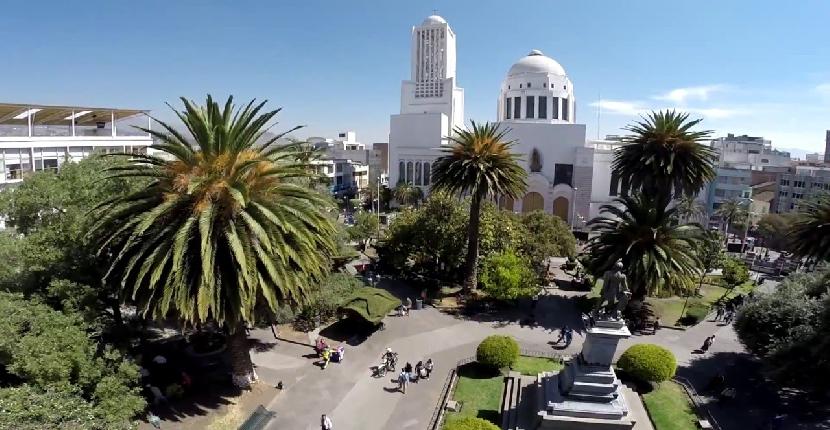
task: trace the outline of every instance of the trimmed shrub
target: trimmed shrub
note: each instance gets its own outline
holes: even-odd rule
[[[617,363],[617,367],[633,377],[644,381],[653,382],[661,382],[670,379],[675,373],[677,365],[676,360],[672,352],[665,348],[654,344],[636,344],[627,349],[622,355]]]
[[[481,418],[475,417],[464,417],[462,418],[453,419],[444,424],[443,430],[499,430],[501,428],[491,422]]]
[[[511,336],[491,335],[484,339],[477,348],[476,355],[476,359],[480,364],[499,369],[513,366],[519,358],[519,345]]]
[[[704,320],[708,314],[710,310],[710,306],[706,304],[698,302],[691,302],[686,310],[686,314],[681,322],[684,325],[694,325]]]

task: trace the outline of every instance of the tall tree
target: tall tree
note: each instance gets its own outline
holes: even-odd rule
[[[734,198],[723,201],[715,212],[724,222],[724,230],[725,240],[728,240],[730,226],[734,223],[740,223],[745,221],[748,215],[748,202]]]
[[[477,279],[479,244],[479,227],[481,203],[485,198],[497,196],[508,196],[517,199],[526,189],[526,172],[518,163],[519,156],[510,151],[516,142],[511,140],[506,140],[507,129],[501,129],[497,123],[478,124],[472,121],[470,129],[456,128],[453,134],[449,136],[450,146],[444,149],[445,154],[438,158],[433,165],[432,176],[433,189],[446,191],[452,193],[465,193],[470,195],[470,211],[468,227],[465,285],[468,290],[474,290],[477,286]]]
[[[711,132],[707,130],[697,131],[690,130],[700,123],[701,119],[689,120],[689,114],[666,110],[651,113],[626,128],[631,134],[625,138],[625,144],[616,153],[612,167],[626,188],[632,191],[641,190],[644,194],[652,197],[656,203],[667,204],[673,198],[678,198],[684,195],[694,195],[708,182],[716,177],[715,167],[716,151],[700,143],[710,136]]]
[[[800,211],[796,214],[790,228],[790,247],[795,254],[801,257],[810,257],[816,260],[830,260],[830,197],[822,196],[820,197],[802,202],[799,206]]]
[[[395,186],[393,193],[394,198],[402,205],[406,206],[418,204],[423,198],[423,191],[418,187],[417,187],[410,182],[401,181]]]
[[[639,193],[618,198],[613,203],[601,206],[601,215],[587,224],[599,235],[591,239],[587,248],[589,268],[598,277],[620,258],[623,262],[634,298],[641,299],[647,294],[658,294],[661,288],[688,290],[694,286],[694,275],[699,273],[700,262],[696,252],[696,246],[702,234],[702,229],[696,224],[678,225],[675,220],[676,209],[654,204],[651,198]]]
[[[238,110],[230,97],[223,106],[208,96],[204,107],[182,97],[184,111],[173,110],[188,129],[184,134],[162,121],[155,130],[141,129],[155,136],[154,148],[165,156],[132,155],[128,166],[112,171],[115,177],[144,176],[153,180],[147,187],[130,195],[104,202],[100,208],[95,226],[102,254],[112,256],[106,280],[118,280],[143,314],[159,318],[174,316],[188,324],[219,323],[227,329],[234,384],[246,386],[256,379],[249,352],[245,324],[256,322],[256,310],[264,308],[272,312],[282,303],[304,303],[307,299],[309,285],[326,276],[334,248],[334,225],[325,213],[332,205],[328,198],[305,187],[298,181],[312,174],[295,143],[283,144],[278,140],[288,132],[261,140],[279,109],[261,113],[265,103],[252,101]]]
[[[676,200],[676,206],[677,214],[681,222],[697,222],[705,213],[705,207],[698,201],[697,201],[695,196],[691,195],[685,195]]]

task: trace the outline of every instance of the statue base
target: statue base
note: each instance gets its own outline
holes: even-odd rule
[[[568,362],[563,370],[557,373],[548,372],[538,375],[536,385],[538,396],[536,429],[551,430],[584,430],[595,429],[620,430],[633,428],[635,422],[630,416],[628,406],[622,392],[626,387],[622,386],[611,365],[619,340],[629,337],[630,333],[622,319],[602,319],[587,331],[587,337],[581,354]]]

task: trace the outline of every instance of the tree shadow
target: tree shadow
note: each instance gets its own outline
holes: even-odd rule
[[[352,346],[357,346],[361,344],[380,327],[373,324],[353,318],[344,318],[333,323],[324,328],[320,331],[320,335],[329,339]]]
[[[525,302],[521,301],[515,305],[495,304],[486,305],[481,303],[465,303],[464,307],[453,315],[457,319],[473,321],[484,323],[491,323],[495,329],[513,325],[545,330],[555,334],[566,325],[579,333],[584,333],[586,328],[582,323],[580,305],[583,295],[565,296],[555,294],[541,295],[534,307],[531,301]]]
[[[255,338],[250,338],[249,336],[248,341],[249,348],[257,352],[265,352],[271,350],[277,346],[277,342],[271,342],[263,341],[259,339]]]
[[[785,426],[780,428],[802,428],[800,425],[809,423],[810,428],[830,429],[830,405],[807,395],[802,392],[781,388],[765,376],[762,363],[748,353],[730,352],[718,352],[707,355],[701,354],[696,355],[689,365],[677,368],[677,376],[691,382],[698,394],[704,398],[707,408],[723,428],[752,429],[770,425],[776,416],[784,416]],[[721,399],[720,393],[727,387],[735,390],[736,396],[731,400]],[[723,379],[715,378],[722,375]]]

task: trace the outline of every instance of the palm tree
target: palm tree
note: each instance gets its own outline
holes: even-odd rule
[[[632,191],[642,190],[646,195],[653,196],[659,204],[667,204],[673,198],[678,198],[683,195],[694,195],[708,182],[715,178],[716,174],[714,161],[717,155],[715,150],[700,143],[711,135],[711,131],[691,131],[702,119],[689,120],[689,114],[667,111],[652,112],[639,121],[625,128],[632,135],[625,137],[625,144],[616,153],[612,168],[626,188]]]
[[[721,204],[715,212],[715,214],[721,217],[725,226],[724,233],[727,244],[728,242],[730,225],[734,222],[743,222],[747,217],[748,213],[747,206],[747,202],[735,198],[731,198],[722,202]]]
[[[696,252],[696,245],[703,231],[698,224],[676,224],[676,209],[654,204],[651,198],[641,193],[618,198],[612,203],[601,206],[601,215],[587,224],[599,235],[591,239],[587,247],[589,267],[594,274],[600,275],[619,259],[623,261],[634,299],[642,299],[647,294],[658,294],[661,287],[672,289],[693,288],[695,276],[699,271],[700,264]]]
[[[470,195],[470,211],[468,227],[465,286],[469,290],[474,290],[477,286],[480,211],[482,200],[496,196],[508,196],[516,199],[525,191],[527,172],[518,164],[519,156],[510,151],[516,142],[505,138],[508,130],[500,128],[498,124],[487,122],[481,125],[472,121],[470,129],[456,128],[452,136],[448,136],[451,145],[443,150],[445,154],[438,158],[433,165],[432,180],[434,190]]]
[[[131,155],[129,166],[113,171],[115,177],[147,177],[153,181],[145,188],[132,194],[103,203],[95,214],[98,220],[92,228],[100,244],[100,253],[111,257],[106,279],[118,282],[144,315],[159,319],[174,316],[186,324],[197,325],[212,322],[226,328],[234,382],[245,387],[257,378],[249,354],[245,324],[254,322],[260,311],[272,312],[282,304],[296,305],[306,301],[312,285],[327,273],[334,248],[334,224],[326,215],[331,199],[306,188],[300,180],[312,175],[297,145],[276,142],[284,133],[258,144],[270,121],[281,109],[259,114],[265,103],[252,102],[237,110],[229,97],[223,108],[208,95],[205,107],[183,98],[184,111],[173,110],[188,129],[185,134],[158,120],[162,130],[141,129],[157,139],[151,147],[164,155]]]
[[[416,204],[423,199],[423,192],[420,188],[415,186],[410,182],[400,181],[395,188],[393,194],[395,199],[402,205],[411,205]]]
[[[830,197],[824,196],[818,198],[805,201],[799,204],[799,212],[795,215],[789,231],[789,243],[792,250],[798,257],[809,257],[816,261],[830,260]]]
[[[686,195],[677,198],[675,208],[676,208],[676,212],[680,220],[687,222],[698,219],[705,214],[705,209],[701,203],[697,201],[694,196]]]

